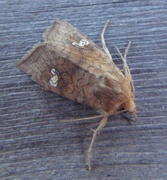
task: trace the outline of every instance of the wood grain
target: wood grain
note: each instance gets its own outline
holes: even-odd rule
[[[83,179],[99,180],[132,179],[156,179],[165,180],[167,176],[167,106],[167,22],[167,4],[166,0],[159,1],[155,0],[150,1],[104,0],[69,1],[65,0],[60,1],[47,0],[49,1],[39,0],[34,1],[26,0],[22,1],[16,0],[11,1],[5,0],[0,0],[0,45],[1,49],[0,54],[0,125],[0,179],[54,179],[59,180],[70,179],[74,180]],[[108,46],[114,60],[119,67],[122,67],[122,62],[114,46],[118,46],[122,52],[126,46],[128,41],[132,40],[132,46],[128,55],[128,61],[133,77],[136,90],[136,95],[138,120],[134,125],[129,125],[124,119],[119,116],[112,116],[106,126],[98,137],[94,147],[93,158],[94,170],[90,172],[86,170],[86,151],[89,145],[92,135],[91,129],[96,128],[100,119],[65,123],[60,121],[66,119],[74,119],[96,115],[94,110],[50,92],[44,91],[25,74],[17,70],[16,65],[16,61],[22,57],[33,45],[42,40],[42,34],[51,23],[58,18],[65,19],[91,38],[96,43],[101,46],[100,34],[106,20],[110,19],[112,21],[107,29],[105,36]]]

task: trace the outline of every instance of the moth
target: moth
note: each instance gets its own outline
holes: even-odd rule
[[[117,67],[113,61],[105,42],[104,34],[109,21],[105,24],[101,34],[101,37],[103,49],[100,49],[93,41],[83,34],[70,24],[64,20],[56,20],[48,29],[44,34],[44,42],[37,43],[22,59],[17,62],[17,67],[21,70],[32,76],[32,79],[45,89],[57,93],[70,99],[89,106],[93,108],[100,113],[103,117],[93,135],[88,151],[88,168],[91,169],[91,164],[92,148],[96,137],[99,132],[105,125],[109,116],[123,112],[128,112],[136,118],[135,93],[132,77],[126,61],[128,51],[130,47],[130,41],[123,55],[121,54],[118,48],[117,49],[120,56],[123,62],[123,72]]]

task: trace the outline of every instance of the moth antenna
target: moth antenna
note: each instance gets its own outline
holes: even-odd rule
[[[96,130],[94,130],[93,136],[89,147],[88,150],[88,169],[91,170],[91,159],[92,153],[93,145],[95,141],[95,139],[97,136],[97,135],[100,131],[106,124],[108,119],[108,115],[106,115],[106,117],[105,115],[101,121],[100,121],[99,125]]]
[[[101,36],[102,45],[103,49],[110,58],[112,60],[111,54],[110,53],[106,45],[105,38],[104,39],[104,34],[108,25],[110,21],[111,20],[108,20],[105,25],[102,31]]]
[[[87,120],[94,119],[105,116],[103,115],[98,115],[96,116],[92,116],[83,118],[71,119],[67,120],[69,119],[61,120],[59,121],[61,122],[73,122]]]
[[[126,61],[128,60],[126,60],[127,58],[127,54],[129,50],[131,45],[131,41],[129,41],[128,45],[125,50],[124,55],[125,62],[124,65],[124,71],[128,71],[127,72],[129,75],[129,79],[131,83],[132,91],[132,92],[135,97],[135,90],[133,81],[132,76]],[[138,117],[134,116],[136,120],[136,118]]]
[[[118,52],[121,57],[121,59],[122,59],[124,64],[123,65],[124,73],[126,78],[127,77],[128,78],[131,84],[132,91],[134,98],[135,96],[135,90],[133,81],[129,68],[127,64],[127,59],[126,61],[127,57],[127,54],[129,50],[131,45],[131,41],[129,41],[128,45],[125,50],[124,55],[123,57],[121,53],[118,48],[118,47],[115,46]]]

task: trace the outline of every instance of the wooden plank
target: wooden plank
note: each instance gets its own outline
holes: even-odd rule
[[[0,125],[0,179],[56,179],[60,180],[69,179],[89,179],[94,180],[125,179],[166,179],[167,175],[166,169],[167,169],[167,100],[167,27],[167,4],[166,0],[158,1],[159,0],[149,1],[103,0],[70,1],[38,0],[34,1],[28,0],[21,1],[17,0],[10,1],[6,0],[0,0],[0,45],[1,49],[0,54]],[[106,126],[96,140],[93,152],[93,171],[90,172],[86,170],[86,154],[92,135],[91,129],[96,128],[100,119],[72,122],[65,123],[60,121],[66,119],[74,119],[97,115],[95,111],[90,108],[69,100],[56,94],[50,92],[46,92],[33,82],[29,76],[17,70],[15,63],[20,58],[36,43],[42,40],[42,34],[47,28],[56,18],[65,19],[89,37],[101,47],[100,33],[106,21],[110,19],[111,21],[105,35],[108,46],[113,58],[120,68],[122,66],[122,62],[114,46],[118,46],[122,53],[129,40],[133,41],[128,56],[128,63],[130,67],[136,89],[136,100],[138,113],[138,120],[134,125],[129,125],[124,119],[119,116],[111,116]]]

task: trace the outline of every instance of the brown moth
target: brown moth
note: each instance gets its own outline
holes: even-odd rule
[[[103,50],[98,47],[93,41],[83,34],[70,24],[64,20],[56,20],[49,28],[44,35],[44,42],[40,42],[17,63],[17,67],[23,71],[31,75],[33,80],[46,89],[55,92],[72,100],[89,106],[100,112],[100,114],[104,116],[100,122],[98,128],[94,130],[93,137],[88,150],[88,165],[91,170],[91,153],[94,141],[98,133],[106,124],[108,116],[127,111],[136,118],[136,111],[134,95],[134,87],[130,72],[126,62],[127,53],[130,46],[130,41],[123,57],[119,50],[118,51],[124,63],[124,72],[122,73],[121,71],[114,63],[104,40],[104,33],[109,21],[106,24],[101,35]]]

